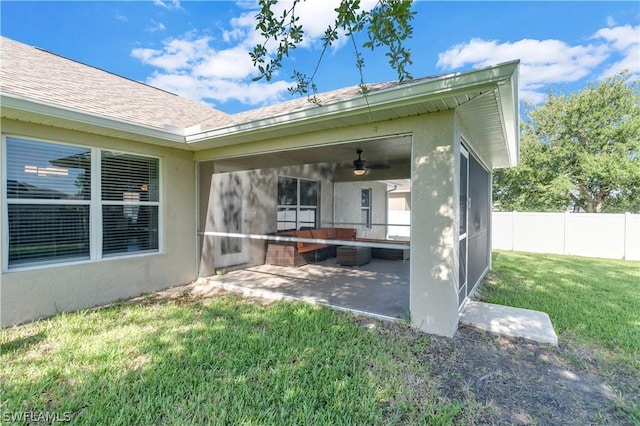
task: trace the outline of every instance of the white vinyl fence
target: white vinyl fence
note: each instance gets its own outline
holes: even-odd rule
[[[387,224],[388,222],[387,231],[387,238],[394,239],[399,239],[401,240],[410,238],[410,211],[398,210],[389,210],[388,215]]]
[[[640,214],[538,213],[512,212],[492,212],[492,245],[493,249],[529,252],[573,255],[581,256],[633,260],[640,260]]]

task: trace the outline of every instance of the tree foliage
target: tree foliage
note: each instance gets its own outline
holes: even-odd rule
[[[411,1],[403,0],[380,0],[372,10],[362,10],[360,0],[342,0],[336,10],[337,14],[334,22],[327,27],[321,40],[322,48],[319,58],[311,74],[295,70],[292,77],[295,83],[290,92],[308,96],[317,102],[315,95],[317,88],[314,79],[326,50],[343,36],[349,38],[354,48],[356,60],[355,65],[360,73],[360,84],[363,94],[367,92],[363,77],[364,59],[355,40],[355,34],[366,30],[367,40],[363,43],[362,48],[373,50],[381,47],[386,48],[386,54],[390,65],[397,73],[399,81],[412,78],[407,68],[411,63],[410,50],[404,46],[404,41],[412,36],[413,30],[411,22],[415,14],[411,9]],[[295,9],[303,0],[291,0],[279,16],[273,11],[279,0],[259,0],[260,10],[256,17],[256,29],[264,37],[264,42],[256,45],[250,55],[254,64],[260,73],[254,80],[266,79],[268,82],[278,70],[282,68],[283,60],[304,41],[304,30]],[[276,46],[272,50],[269,46]]]
[[[514,168],[497,171],[494,176],[494,207],[503,210],[534,211],[562,211],[573,208],[588,212],[640,212],[640,92],[638,82],[632,82],[628,73],[623,72],[596,85],[592,84],[583,90],[568,96],[550,95],[542,105],[530,110],[526,121],[521,124],[521,164]]]

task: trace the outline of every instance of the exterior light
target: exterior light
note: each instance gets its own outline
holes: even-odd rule
[[[357,151],[358,157],[357,159],[353,161],[353,167],[354,165],[353,174],[357,176],[361,176],[365,174],[366,172],[366,161],[361,158],[362,151],[363,150],[359,149]]]

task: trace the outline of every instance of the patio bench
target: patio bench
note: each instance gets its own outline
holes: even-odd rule
[[[268,241],[265,263],[280,266],[299,266],[336,256],[336,248],[339,244],[303,242],[299,241],[295,242],[279,241]],[[356,228],[320,228],[311,230],[285,231],[279,232],[274,235],[279,236],[290,236],[300,238],[331,240],[354,240],[356,237]]]

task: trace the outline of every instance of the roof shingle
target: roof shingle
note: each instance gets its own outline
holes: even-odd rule
[[[183,127],[200,126],[202,131],[211,130],[250,122],[293,112],[318,107],[304,97],[246,111],[231,115],[215,109],[204,103],[191,100],[148,85],[119,76],[111,73],[1,36],[0,90],[4,93],[83,112],[161,129],[168,125]],[[322,93],[316,95],[320,105],[362,97],[361,87],[357,85]],[[423,80],[419,79],[401,83],[391,82],[367,84],[367,89],[372,93]]]
[[[60,56],[41,49],[23,44],[1,36],[0,41],[1,60],[0,65],[0,91],[4,94],[22,97],[48,104],[164,130],[166,124],[182,127],[204,124],[221,126],[229,123],[230,115],[214,109],[209,105],[184,98],[179,96]]]

